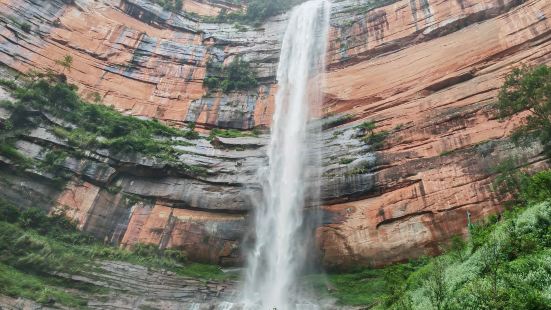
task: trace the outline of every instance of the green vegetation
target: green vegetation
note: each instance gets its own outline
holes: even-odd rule
[[[29,33],[31,31],[32,27],[29,23],[25,22],[24,22],[19,25],[21,29],[25,32]]]
[[[12,141],[0,138],[0,155],[6,157],[22,167],[27,168],[32,166],[33,165],[33,161],[29,158],[28,158],[19,152],[13,145],[9,144]]]
[[[342,159],[338,162],[342,165],[346,165],[349,164],[355,160],[351,158],[344,158]]]
[[[209,140],[211,140],[215,138],[216,137],[231,138],[248,137],[255,137],[259,134],[257,130],[249,131],[242,131],[234,129],[226,129],[228,130],[215,128],[213,129],[212,129],[209,136]]]
[[[189,139],[195,139],[199,137],[198,133],[192,128],[185,130],[181,130],[165,126],[156,120],[150,121],[122,115],[111,107],[86,103],[77,95],[75,86],[65,83],[63,76],[58,76],[51,74],[35,74],[22,83],[21,86],[11,85],[12,95],[16,100],[5,107],[13,111],[9,122],[14,128],[5,128],[0,130],[0,154],[21,162],[25,161],[12,146],[17,134],[36,127],[45,120],[46,115],[53,116],[73,125],[66,127],[57,126],[52,128],[52,132],[59,137],[65,139],[77,150],[87,150],[99,148],[107,149],[113,154],[139,154],[164,161],[170,165],[187,173],[196,174],[205,173],[204,169],[187,165],[181,162],[178,157],[180,153],[173,148],[174,143],[173,138],[182,137]],[[58,168],[62,162],[63,151],[57,151],[51,154],[47,153],[45,159],[46,165],[51,168]],[[78,156],[78,151],[72,155]]]
[[[183,6],[183,0],[154,0],[156,3],[163,7],[163,9],[170,11],[179,12],[182,10]]]
[[[13,16],[6,16],[8,20],[9,20],[15,25],[25,32],[29,34],[32,29],[32,25],[26,21],[21,21],[17,19]]]
[[[204,84],[208,89],[210,91],[215,91],[219,90],[225,93],[228,93],[234,91],[244,91],[254,89],[258,84],[254,72],[251,68],[249,63],[240,59],[241,58],[237,57],[226,67],[225,67],[212,61],[212,58],[207,64],[207,76],[204,80]]]
[[[358,15],[365,14],[370,11],[375,9],[378,8],[398,2],[400,0],[371,0],[366,3],[356,7],[351,7],[350,9],[342,13],[345,13],[356,12]]]
[[[517,191],[524,203],[501,214],[469,227],[469,239],[465,241],[457,236],[446,247],[446,254],[433,258],[425,258],[418,261],[392,266],[377,270],[367,269],[344,274],[330,274],[326,277],[330,285],[325,285],[322,276],[311,276],[307,279],[327,295],[337,298],[341,304],[358,305],[373,305],[377,309],[550,309],[551,303],[551,169],[531,176],[524,175],[522,184]],[[329,292],[326,287],[332,288]]]
[[[306,0],[272,0],[268,1],[264,0],[248,0],[246,6],[246,10],[243,12],[233,12],[227,13],[224,9],[216,18],[205,18],[205,21],[216,22],[238,22],[246,24],[251,24],[258,26],[268,18],[285,12],[294,6],[305,1]],[[242,1],[233,1],[238,4]]]
[[[0,292],[1,294],[16,298],[20,297],[32,300],[45,305],[60,304],[69,307],[78,309],[86,306],[86,301],[65,291],[59,286],[64,286],[64,283],[59,284],[60,280],[46,276],[42,276],[26,273],[7,265],[0,263]]]
[[[73,57],[70,55],[65,55],[62,59],[54,61],[63,68],[62,72],[66,71],[64,70],[70,71],[73,63]]]
[[[340,304],[347,305],[367,306],[374,305],[380,302],[380,298],[385,292],[385,273],[392,268],[390,266],[389,269],[362,269],[348,273],[330,273],[327,275],[311,275],[306,277],[306,282],[312,284],[315,290],[319,292],[324,297],[329,297],[336,298]],[[402,268],[403,264],[393,268]]]
[[[371,135],[375,132],[374,131],[377,127],[374,121],[366,121],[364,122],[358,126],[356,127],[364,131],[364,133]]]
[[[94,238],[77,230],[75,224],[67,219],[62,211],[49,216],[41,209],[31,208],[23,211],[0,199],[0,293],[15,297],[29,298],[41,303],[49,303],[51,298],[65,306],[76,307],[86,305],[81,299],[65,292],[62,287],[71,287],[76,284],[64,285],[63,281],[69,281],[52,275],[56,271],[75,274],[94,268],[95,260],[99,259],[124,261],[153,268],[163,268],[181,275],[205,279],[223,279],[228,277],[216,266],[187,262],[185,252],[175,249],[159,250],[158,246],[139,244],[135,245],[131,251],[103,245]]]
[[[372,146],[376,151],[382,148],[384,144],[384,140],[388,137],[389,133],[386,131],[375,132],[376,127],[377,128],[376,124],[372,121],[367,121],[356,127],[363,131],[364,135],[362,139],[365,143]]]
[[[449,156],[455,153],[456,150],[447,150],[442,152],[438,155],[442,157]]]
[[[342,125],[351,121],[355,118],[354,117],[352,114],[346,114],[341,116],[322,125],[322,129],[327,129]],[[329,117],[333,115],[329,115],[328,117]]]
[[[522,112],[527,112],[528,116],[524,120],[523,125],[516,129],[512,136],[513,141],[520,145],[526,145],[535,140],[538,140],[544,145],[547,156],[551,156],[551,68],[544,65],[532,68],[527,67],[514,69],[507,77],[505,82],[499,94],[499,99],[495,106],[498,116],[503,119],[508,118]]]

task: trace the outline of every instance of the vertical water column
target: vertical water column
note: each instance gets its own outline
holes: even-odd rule
[[[303,214],[306,203],[316,199],[319,191],[319,180],[311,180],[319,177],[319,160],[312,150],[319,135],[319,128],[314,128],[312,120],[321,104],[321,88],[330,10],[330,3],[325,0],[312,0],[293,9],[282,43],[281,53],[277,75],[278,85],[275,110],[272,125],[271,139],[268,151],[269,165],[261,171],[263,198],[255,213],[255,246],[250,250],[243,293],[243,303],[246,309],[295,309],[297,304],[302,302],[296,286],[297,276],[304,264],[306,256],[305,250],[308,231],[303,228],[305,224]]]

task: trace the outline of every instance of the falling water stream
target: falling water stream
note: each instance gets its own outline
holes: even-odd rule
[[[308,230],[303,229],[305,224],[303,214],[306,203],[315,199],[319,188],[319,180],[312,180],[319,170],[318,161],[312,151],[319,133],[310,121],[315,117],[321,102],[321,87],[330,9],[329,0],[312,0],[293,9],[283,40],[277,76],[278,88],[272,125],[271,139],[268,151],[269,165],[260,173],[263,191],[263,198],[256,210],[255,219],[255,244],[249,254],[242,300],[245,309],[284,309],[311,308],[302,296],[298,296],[297,277],[305,262],[306,255],[305,251]]]

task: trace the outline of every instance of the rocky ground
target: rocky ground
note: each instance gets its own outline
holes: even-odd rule
[[[87,309],[139,309],[143,310],[164,309],[209,309],[214,305],[224,300],[230,300],[234,294],[237,283],[229,280],[221,282],[183,277],[167,271],[151,269],[141,266],[123,262],[107,261],[100,261],[92,271],[87,271],[77,276],[59,273],[55,275],[72,280],[76,288],[80,284],[90,284],[94,287],[93,292],[78,289],[66,288],[67,291],[88,301]],[[55,300],[51,300],[51,305],[41,305],[29,300],[11,298],[3,295],[0,299],[1,309],[64,309],[66,308],[55,304]]]

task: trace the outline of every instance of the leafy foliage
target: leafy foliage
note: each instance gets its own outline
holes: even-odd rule
[[[167,269],[182,275],[206,279],[223,279],[228,277],[216,266],[193,263],[187,262],[186,253],[177,249],[160,250],[156,245],[136,244],[131,251],[108,246],[101,243],[93,237],[78,231],[75,224],[66,218],[64,212],[59,212],[48,215],[42,210],[35,208],[31,208],[21,211],[10,203],[0,199],[0,293],[15,297],[19,296],[29,298],[42,303],[49,303],[48,296],[52,296],[63,304],[72,307],[78,307],[83,305],[83,301],[64,292],[50,285],[53,280],[61,280],[50,274],[56,271],[76,274],[88,268],[94,268],[95,260],[100,259],[125,261],[150,267]]]
[[[63,69],[63,73],[65,70],[70,71],[73,63],[73,57],[70,55],[65,55],[62,59],[58,60],[56,60],[56,64],[60,65]]]
[[[189,139],[197,139],[200,135],[192,128],[184,131],[166,126],[155,120],[143,120],[130,116],[122,115],[113,108],[96,104],[89,104],[82,100],[76,92],[76,87],[65,82],[63,77],[51,74],[35,74],[20,86],[12,86],[13,95],[16,100],[8,108],[12,110],[10,122],[20,130],[35,128],[42,120],[37,115],[37,110],[42,116],[50,115],[63,120],[71,125],[67,127],[56,127],[52,129],[53,133],[62,138],[68,140],[69,144],[79,149],[86,150],[97,148],[106,148],[114,154],[139,154],[165,161],[171,165],[191,173],[204,173],[200,168],[186,165],[179,160],[179,153],[173,147],[173,138],[182,137]],[[54,170],[59,167],[65,154],[56,150],[46,154],[43,168]],[[0,153],[17,160],[24,161],[10,143],[5,139],[0,141]]]
[[[207,65],[208,76],[204,80],[204,85],[211,91],[220,90],[225,93],[228,93],[234,91],[246,91],[255,88],[258,84],[254,72],[251,68],[249,63],[237,57],[226,67],[217,64],[210,60]]]
[[[268,1],[264,0],[248,0],[245,12],[234,12],[228,13],[223,10],[216,18],[209,20],[215,22],[240,22],[250,24],[259,25],[268,18],[282,13],[288,10],[294,6],[305,1],[306,0],[272,0]]]
[[[499,216],[490,217],[485,221],[471,226],[469,230],[470,237],[467,242],[455,237],[444,255],[411,263],[394,265],[380,270],[367,269],[347,274],[328,274],[328,281],[333,288],[327,294],[338,299],[342,304],[361,305],[370,305],[377,309],[519,309],[549,309],[551,305],[551,296],[549,289],[551,285],[551,196],[549,192],[549,183],[551,179],[551,169],[523,179],[519,195],[525,203]],[[315,285],[320,290],[324,290],[319,285]]]
[[[155,0],[155,2],[163,7],[163,9],[170,11],[178,12],[182,10],[183,6],[183,0]]]
[[[342,115],[337,118],[330,120],[322,125],[322,129],[327,129],[342,125],[351,121],[354,119],[354,115],[350,114],[344,114],[346,115]]]
[[[247,137],[254,137],[258,135],[258,132],[254,130],[252,131],[242,131],[234,129],[223,129],[213,128],[209,136],[210,141],[216,137],[232,138]]]
[[[31,31],[32,27],[29,23],[25,22],[20,24],[20,28],[25,32],[29,33]]]
[[[383,131],[375,132],[376,126],[375,122],[371,121],[367,121],[357,126],[363,133],[365,135],[362,139],[365,143],[371,145],[376,150],[382,149],[385,140],[389,134],[387,131]]]
[[[525,111],[528,114],[524,121],[523,125],[516,130],[512,137],[515,142],[522,145],[537,138],[544,146],[547,154],[551,156],[551,68],[544,65],[532,68],[525,67],[514,69],[507,77],[503,85],[499,94],[499,99],[495,106],[497,113],[500,118],[508,118]]]

